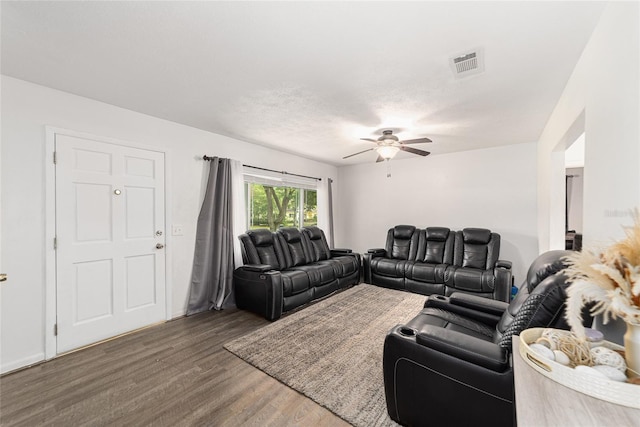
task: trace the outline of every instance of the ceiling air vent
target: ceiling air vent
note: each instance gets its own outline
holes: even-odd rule
[[[484,71],[484,57],[482,48],[476,49],[459,54],[451,58],[449,62],[455,77],[460,78],[472,75],[478,74]]]

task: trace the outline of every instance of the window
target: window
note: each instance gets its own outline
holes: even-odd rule
[[[245,174],[245,190],[247,213],[247,229],[267,228],[274,231],[281,227],[299,227],[317,225],[317,191],[314,187],[316,182],[292,182],[268,176],[260,176]]]

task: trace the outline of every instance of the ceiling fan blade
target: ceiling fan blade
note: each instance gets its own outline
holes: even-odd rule
[[[381,162],[385,160],[382,156],[378,155],[378,159],[377,157],[376,162]]]
[[[379,141],[369,138],[359,138],[362,140],[369,141],[377,144],[378,142]]]
[[[399,146],[400,150],[405,151],[410,153],[415,154],[422,156],[426,156],[430,154],[430,152],[417,149],[409,147]]]
[[[364,153],[370,151],[374,150],[376,148],[371,148],[366,150],[365,150],[346,156],[342,158],[345,159],[346,159],[353,156]]]
[[[418,139],[413,139],[409,140],[399,141],[401,145],[402,144],[410,144],[427,143],[432,142],[432,140],[428,138],[416,138]]]

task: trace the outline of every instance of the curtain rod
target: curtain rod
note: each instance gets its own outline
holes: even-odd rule
[[[291,173],[284,171],[279,171],[271,169],[259,167],[243,164],[244,167],[252,168],[254,169],[272,172],[279,173],[286,175],[290,175],[300,177],[312,179],[319,181],[323,180],[322,179],[322,178]],[[203,160],[208,161],[212,161],[215,157],[204,155]]]

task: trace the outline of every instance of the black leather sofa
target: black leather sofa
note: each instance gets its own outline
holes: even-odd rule
[[[449,297],[432,295],[427,299],[424,309],[408,323],[394,327],[385,338],[383,361],[384,383],[388,413],[393,420],[403,425],[434,425],[466,426],[486,423],[492,426],[515,426],[514,386],[511,359],[511,338],[529,327],[569,328],[564,317],[567,282],[562,272],[565,266],[563,258],[570,251],[550,251],[539,256],[530,267],[526,279],[511,304],[456,292]],[[587,313],[583,317],[586,326],[592,321]]]
[[[250,230],[240,236],[244,265],[234,270],[233,280],[237,307],[255,312],[270,320],[277,320],[282,314],[315,300],[326,296],[339,289],[358,284],[360,280],[361,264],[360,255],[348,249],[330,249],[322,230],[317,227],[306,227],[302,229],[288,227],[281,228],[274,232],[264,229]]]
[[[422,230],[410,225],[399,225],[388,230],[385,248],[371,249],[364,256],[364,282],[372,284],[427,295],[435,294],[449,295],[455,292],[465,292],[505,302],[509,301],[512,282],[511,262],[498,259],[500,248],[500,235],[489,230],[480,228],[466,228],[460,231],[454,231],[444,227],[428,227]]]

